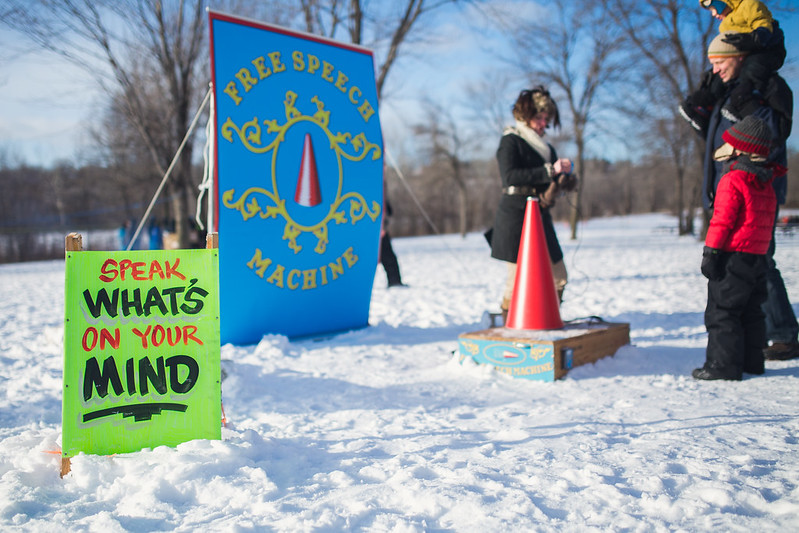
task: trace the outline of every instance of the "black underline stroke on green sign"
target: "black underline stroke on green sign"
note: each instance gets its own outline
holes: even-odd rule
[[[158,415],[164,410],[183,412],[187,411],[188,405],[176,403],[146,403],[142,404],[119,406],[91,412],[83,414],[83,423],[100,418],[117,414],[121,414],[125,417],[134,417],[134,421],[138,422],[143,421],[149,421],[153,415]]]

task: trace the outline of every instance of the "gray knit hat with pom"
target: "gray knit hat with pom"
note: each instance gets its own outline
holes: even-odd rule
[[[771,130],[766,122],[752,115],[749,115],[726,130],[722,135],[722,139],[736,149],[742,152],[764,156],[768,156],[771,149],[772,141],[773,136]]]

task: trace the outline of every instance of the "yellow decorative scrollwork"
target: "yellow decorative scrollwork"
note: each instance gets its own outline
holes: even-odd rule
[[[275,119],[260,120],[256,117],[239,127],[229,116],[221,127],[221,136],[230,143],[234,142],[234,133],[248,151],[258,154],[272,153],[272,190],[261,187],[250,187],[236,199],[235,189],[226,190],[222,196],[223,204],[228,208],[238,210],[245,221],[257,215],[263,219],[281,217],[286,221],[282,239],[288,241],[289,248],[298,254],[302,247],[296,240],[304,233],[312,233],[318,240],[314,250],[321,255],[325,252],[328,242],[328,224],[332,221],[339,224],[349,221],[354,225],[366,216],[375,222],[381,214],[381,207],[375,200],[370,207],[365,198],[355,191],[342,195],[342,158],[355,162],[364,160],[371,152],[373,161],[379,159],[382,153],[379,145],[369,141],[363,131],[354,136],[348,132],[332,133],[329,128],[330,111],[325,110],[323,101],[316,95],[310,99],[317,109],[313,115],[306,115],[296,108],[297,94],[292,91],[287,91],[284,102],[286,122],[281,124]],[[336,197],[324,219],[311,226],[302,225],[293,220],[286,207],[286,202],[278,195],[275,169],[277,151],[291,127],[303,121],[316,124],[325,132],[338,161],[339,183]],[[260,194],[272,205],[262,206],[256,198]],[[349,215],[341,208],[345,201],[349,201]]]
[[[464,349],[466,351],[473,356],[479,354],[479,345],[471,341],[461,340],[461,345]]]

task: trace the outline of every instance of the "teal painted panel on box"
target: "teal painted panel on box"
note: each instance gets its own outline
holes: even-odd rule
[[[493,339],[459,338],[459,348],[461,361],[466,357],[471,357],[476,363],[492,365],[499,371],[506,373],[516,378],[545,381],[555,381],[555,356],[553,344],[526,343]]]

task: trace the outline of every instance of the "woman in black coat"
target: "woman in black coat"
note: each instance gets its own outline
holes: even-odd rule
[[[517,260],[527,199],[529,196],[538,197],[540,210],[557,292],[561,298],[567,281],[562,251],[557,238],[549,209],[554,205],[555,197],[560,190],[572,190],[576,185],[576,179],[571,175],[572,165],[570,159],[558,158],[554,148],[542,139],[549,124],[560,127],[557,106],[544,87],[540,86],[530,90],[522,90],[512,109],[516,124],[505,130],[497,152],[497,157],[503,190],[495,218],[491,239],[492,257],[508,263],[508,275],[501,306],[503,317],[506,317],[514,286]]]

